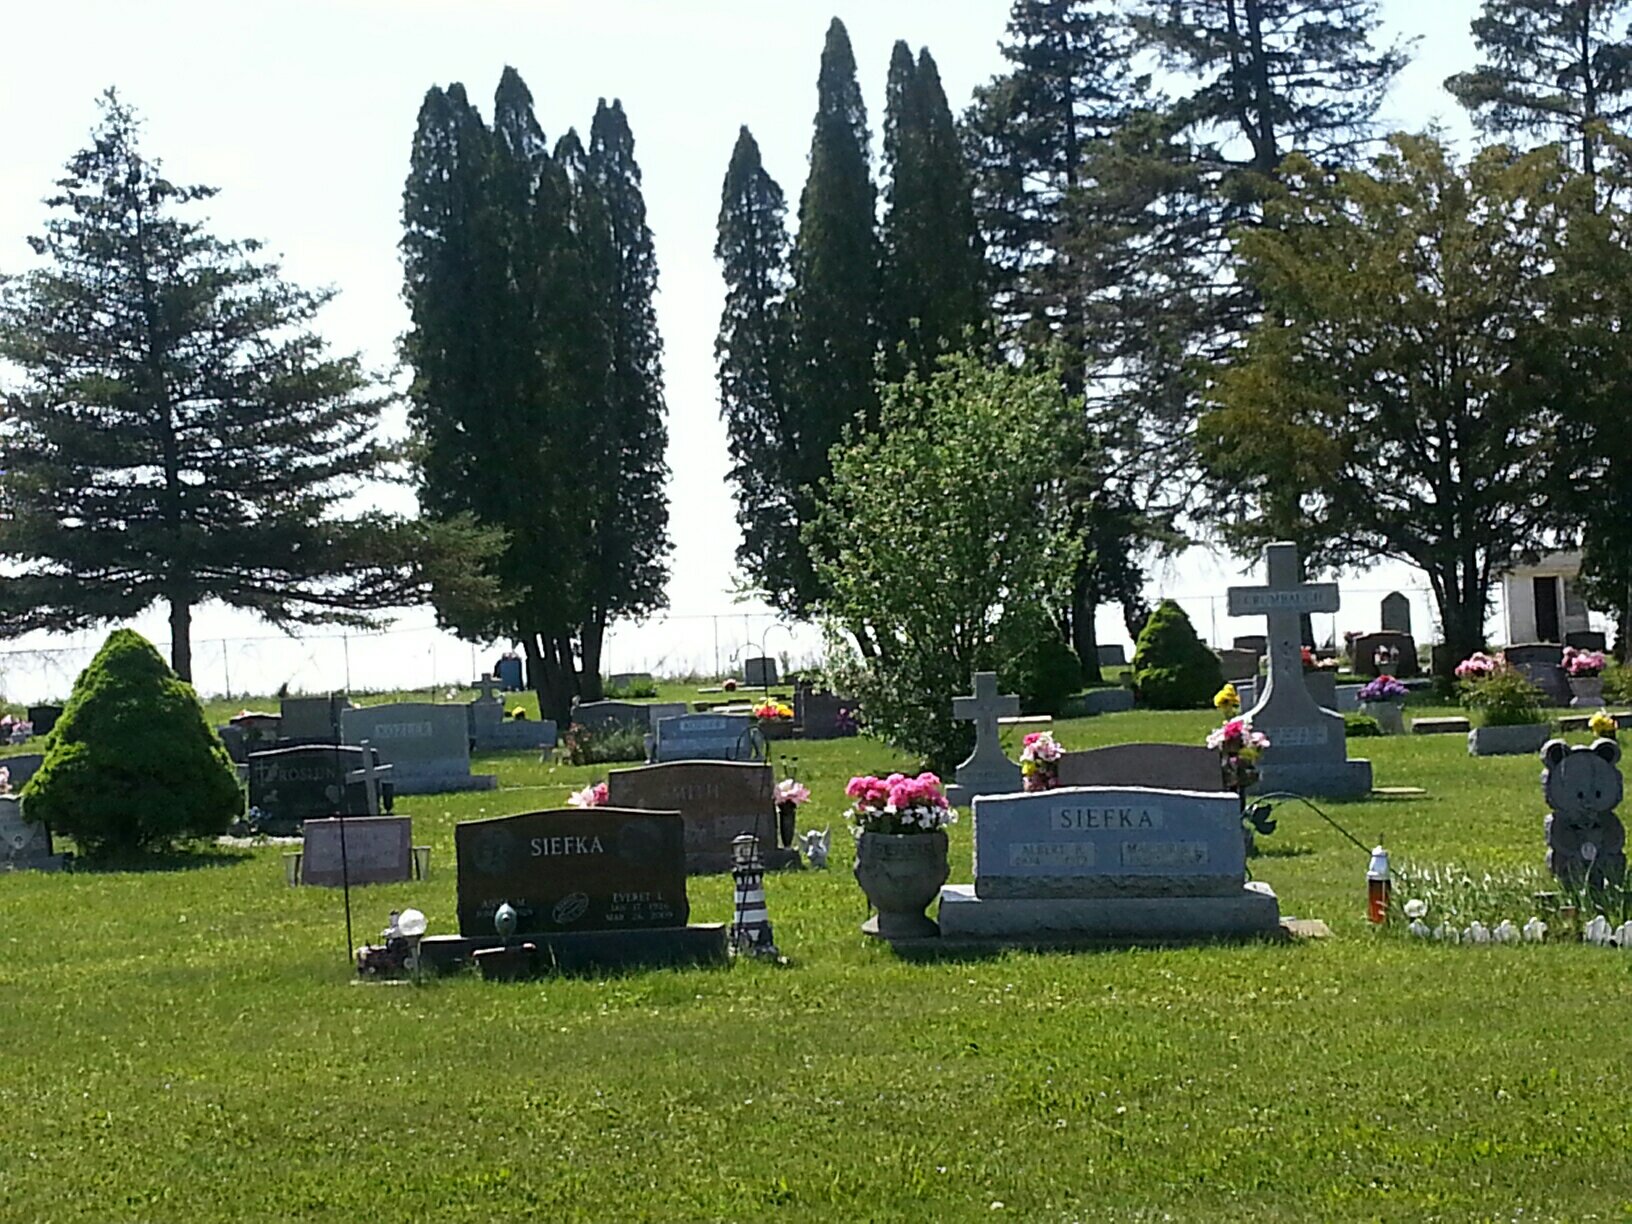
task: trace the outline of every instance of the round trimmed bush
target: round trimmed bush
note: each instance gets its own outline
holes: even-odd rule
[[[1223,683],[1220,660],[1198,636],[1184,610],[1173,600],[1165,600],[1151,614],[1138,638],[1133,663],[1133,676],[1136,693],[1142,704],[1156,709],[1187,709],[1208,708]]]
[[[1017,693],[1025,713],[1058,715],[1065,701],[1079,691],[1082,685],[1081,663],[1074,649],[1055,634],[1045,632],[1031,640],[1024,649],[998,670],[1001,691]]]
[[[29,817],[74,840],[86,855],[117,855],[164,848],[186,839],[220,835],[243,810],[243,796],[232,761],[205,717],[192,687],[179,680],[147,640],[129,628],[115,631],[79,678],[49,740],[44,762],[22,792]]]

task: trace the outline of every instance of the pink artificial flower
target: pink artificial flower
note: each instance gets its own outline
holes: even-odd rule
[[[802,805],[810,799],[810,788],[789,777],[778,783],[775,794],[775,798],[778,805],[789,803],[796,805]]]
[[[567,802],[571,806],[585,808],[607,805],[608,799],[608,785],[604,780],[590,785],[570,795]]]

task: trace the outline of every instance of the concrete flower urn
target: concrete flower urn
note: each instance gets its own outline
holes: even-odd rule
[[[1402,735],[1405,731],[1403,715],[1403,702],[1397,701],[1360,702],[1361,711],[1376,720],[1384,735]]]
[[[1604,679],[1602,675],[1584,676],[1568,676],[1568,683],[1572,696],[1570,704],[1572,708],[1597,708],[1603,704],[1603,689]]]
[[[1520,755],[1539,752],[1550,736],[1550,724],[1538,723],[1501,726],[1476,727],[1468,733],[1469,754],[1477,756]]]
[[[924,910],[936,897],[949,876],[947,834],[941,829],[921,833],[899,834],[863,831],[858,838],[854,877],[877,913],[863,924],[864,933],[892,940],[935,937],[940,933],[937,923],[925,916]]]

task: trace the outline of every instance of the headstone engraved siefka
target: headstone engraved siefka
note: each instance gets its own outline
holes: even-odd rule
[[[694,874],[730,871],[733,839],[747,833],[758,838],[761,858],[767,868],[776,869],[798,863],[797,851],[776,848],[776,819],[773,771],[769,764],[736,762],[682,761],[609,771],[607,780],[609,805],[621,808],[679,811],[684,822],[687,869]]]
[[[1004,755],[999,738],[999,718],[1019,715],[1019,701],[1015,695],[999,695],[996,672],[979,672],[973,676],[974,695],[955,697],[953,701],[954,720],[974,722],[976,741],[970,756],[956,767],[953,784],[945,788],[949,799],[956,806],[966,805],[979,795],[1017,792],[1022,788],[1020,767]]]
[[[942,937],[1022,943],[1058,939],[1174,938],[1261,934],[1279,929],[1279,909],[1273,893],[1265,885],[1247,883],[1238,803],[1234,795],[1144,787],[1068,787],[1030,794],[977,797],[974,804],[974,885],[946,886],[941,892],[940,923]]]
[[[1269,623],[1268,673],[1249,716],[1253,727],[1268,737],[1272,746],[1264,752],[1260,768],[1259,792],[1286,791],[1337,798],[1365,796],[1371,789],[1371,762],[1346,758],[1346,733],[1342,715],[1316,704],[1303,674],[1300,617],[1311,613],[1338,611],[1339,595],[1336,583],[1303,583],[1296,545],[1283,542],[1269,545],[1265,550],[1268,583],[1263,587],[1231,587],[1228,592],[1230,616],[1265,616]]]

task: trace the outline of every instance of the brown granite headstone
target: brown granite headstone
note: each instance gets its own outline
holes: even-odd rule
[[[684,842],[688,870],[699,873],[730,870],[732,839],[744,833],[758,836],[762,861],[772,870],[797,861],[797,851],[775,849],[776,818],[772,767],[768,764],[695,760],[609,771],[607,800],[615,807],[679,811],[684,819]]]
[[[603,807],[558,809],[462,823],[456,825],[457,909],[461,936],[492,936],[497,908],[507,901],[518,913],[517,935],[684,927],[688,919],[682,821],[678,812]]]
[[[1209,792],[1224,790],[1219,753],[1205,747],[1156,743],[1128,743],[1093,750],[1063,753],[1059,765],[1059,785],[1064,786],[1155,787],[1160,789]]]

